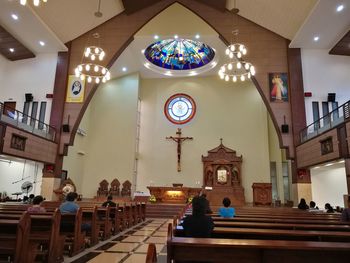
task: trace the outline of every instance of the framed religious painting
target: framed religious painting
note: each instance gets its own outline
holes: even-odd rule
[[[288,77],[287,73],[269,73],[268,77],[269,79],[269,83],[270,101],[273,102],[288,102],[289,97],[288,86]]]
[[[227,175],[227,170],[223,168],[219,168],[217,171],[217,183],[220,184],[226,184],[228,179],[227,177],[228,173]]]

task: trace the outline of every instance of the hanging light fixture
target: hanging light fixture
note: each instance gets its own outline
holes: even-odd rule
[[[104,50],[99,46],[100,34],[95,32],[92,36],[97,44],[95,45],[87,46],[84,50],[82,59],[82,63],[78,65],[75,69],[75,76],[80,78],[82,80],[86,79],[88,83],[95,82],[93,83],[99,84],[100,82],[104,83],[109,80],[110,80],[111,76],[109,70],[105,67],[99,64],[98,65],[98,61],[102,61],[106,55]],[[98,7],[98,11],[93,14],[97,17],[102,17],[102,12],[101,14],[100,8],[101,0],[99,0]]]
[[[35,6],[39,6],[41,1],[45,3],[48,1],[46,0],[33,0],[33,5]],[[22,5],[26,5],[27,4],[27,0],[20,0],[20,4]]]
[[[239,43],[234,41],[230,41],[234,43],[232,43],[226,47],[225,53],[228,62],[223,64],[220,68],[218,73],[221,79],[228,81],[232,80],[234,83],[238,80],[243,81],[250,78],[255,75],[255,68],[250,62],[244,61],[243,57],[247,54],[247,49],[244,44]],[[240,10],[236,8],[236,1],[234,1],[234,7],[232,11],[236,17]],[[239,32],[237,28],[232,31],[233,36],[235,41],[236,39]],[[234,26],[238,27],[237,25]]]

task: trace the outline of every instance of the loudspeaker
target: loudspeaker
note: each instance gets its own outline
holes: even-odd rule
[[[336,98],[336,93],[328,93],[328,102],[335,102]]]
[[[33,101],[33,97],[32,93],[25,93],[25,101],[27,102],[29,102]]]
[[[289,132],[289,128],[288,124],[282,124],[281,127],[282,133],[288,133]]]
[[[63,132],[68,132],[66,133],[70,132],[70,129],[69,124],[63,124],[62,127]]]

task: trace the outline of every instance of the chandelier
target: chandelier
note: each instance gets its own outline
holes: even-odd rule
[[[220,68],[218,73],[221,79],[228,81],[232,80],[234,83],[238,80],[243,81],[250,78],[255,75],[255,69],[253,65],[249,62],[245,61],[243,58],[247,53],[247,49],[244,44],[233,41],[234,42],[227,46],[225,53],[228,62],[223,64]],[[236,0],[234,3],[234,8],[232,11],[236,17],[239,11],[236,7]],[[236,29],[232,31],[235,41],[239,31]]]
[[[88,83],[94,82],[98,85],[100,82],[104,83],[110,79],[110,74],[109,70],[105,67],[95,62],[96,61],[102,61],[105,56],[105,51],[100,47],[96,45],[85,47],[82,63],[78,65],[75,69],[75,76],[80,78],[82,80],[86,79]],[[99,33],[94,33],[93,36],[97,41],[100,37]]]
[[[39,6],[41,0],[33,0],[34,7],[35,6]],[[22,5],[26,5],[27,1],[28,0],[20,0],[20,4]],[[48,1],[46,0],[42,0],[42,2],[46,3]]]

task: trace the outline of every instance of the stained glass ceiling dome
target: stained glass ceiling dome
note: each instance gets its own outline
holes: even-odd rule
[[[165,69],[178,71],[185,70],[191,70],[205,66],[213,60],[215,56],[215,51],[209,46],[201,42],[188,39],[168,39],[159,41],[154,43],[147,47],[144,53],[147,60],[158,67]]]

